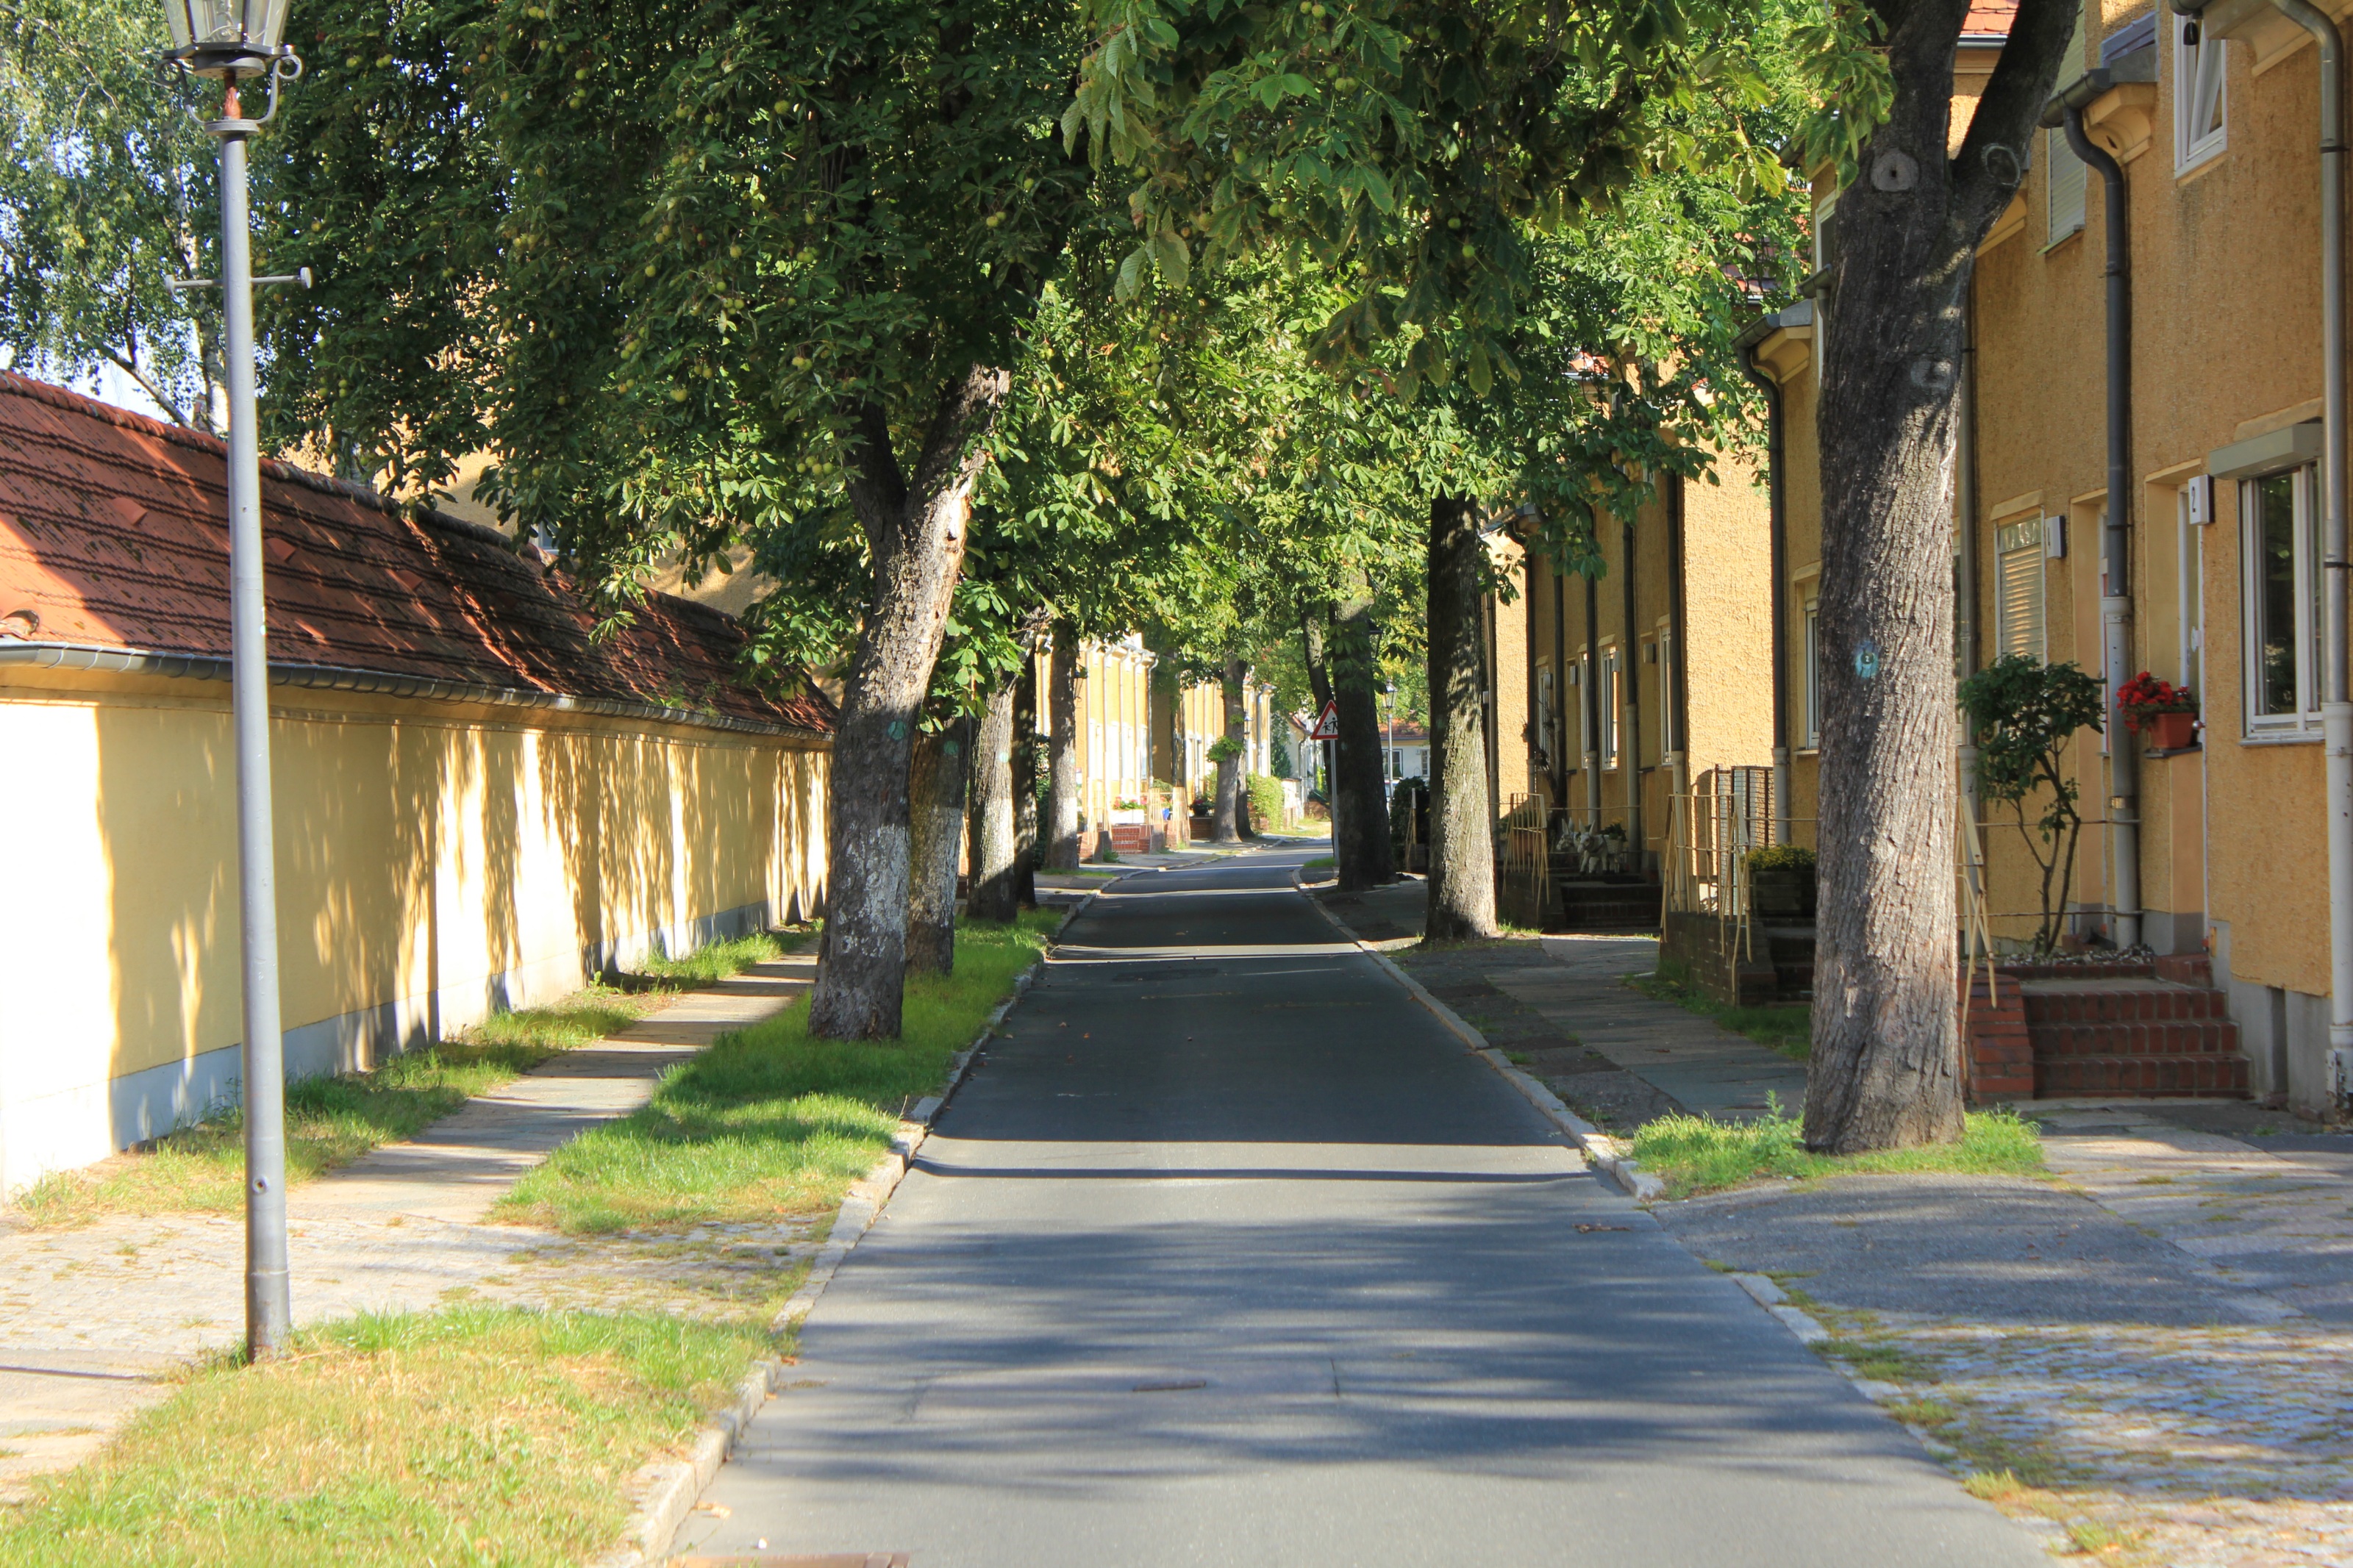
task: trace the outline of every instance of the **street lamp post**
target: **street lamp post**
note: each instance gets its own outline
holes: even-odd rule
[[[255,396],[255,363],[246,143],[275,112],[279,83],[300,75],[300,60],[280,44],[288,0],[164,0],[174,47],[166,58],[186,73],[220,79],[225,93],[222,114],[204,127],[219,143],[224,371],[228,405],[227,504],[231,582],[233,723],[237,766],[243,1012],[242,1080],[246,1150],[248,1353],[257,1360],[283,1353],[290,1333],[290,1312],[284,1189],[283,1068],[278,973],[263,559]],[[239,79],[268,77],[271,107],[259,121],[243,117]]]

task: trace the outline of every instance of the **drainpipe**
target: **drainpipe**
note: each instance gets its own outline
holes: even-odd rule
[[[1783,325],[1778,314],[1767,317],[1741,335],[1736,346],[1740,366],[1764,395],[1767,416],[1768,548],[1771,679],[1773,842],[1785,845],[1789,839],[1789,758],[1788,716],[1787,532],[1785,476],[1785,429],[1783,395],[1779,382],[1758,366],[1754,353],[1764,338]]]
[[[1977,533],[1978,509],[1975,318],[1973,277],[1964,309],[1964,335],[1957,437],[1956,588],[1956,677],[1964,679],[1977,671],[1978,605]],[[1979,818],[1978,753],[1971,732],[1964,727],[1958,756],[1963,797],[1973,822]]]
[[[1637,873],[1644,868],[1645,846],[1641,756],[1641,742],[1639,697],[1641,660],[1635,567],[1636,534],[1633,522],[1621,522],[1623,621],[1624,625],[1620,699],[1621,762],[1626,792],[1629,840]]]
[[[2109,762],[2108,835],[2111,868],[2112,938],[2119,951],[2137,947],[2141,940],[2137,800],[2138,750],[2116,726],[2115,701],[2123,686],[2132,678],[2130,566],[2130,308],[2128,262],[2128,217],[2123,173],[2116,160],[2084,132],[2084,107],[2113,87],[2112,72],[2104,68],[2089,72],[2047,103],[2041,117],[2045,126],[2063,127],[2070,148],[2103,179],[2106,254],[2105,263],[2107,505],[2104,532],[2102,614]]]
[[[2340,1108],[2353,1104],[2353,694],[2348,694],[2347,600],[2347,428],[2344,319],[2343,71],[2341,37],[2334,22],[2306,0],[2272,0],[2273,5],[2312,35],[2317,48],[2319,79],[2324,400],[2323,638],[2322,664],[2331,951],[2330,1093]],[[2170,0],[2176,12],[2194,18],[2206,7],[2204,0]]]
[[[1688,692],[1685,653],[1687,648],[1685,584],[1687,551],[1684,479],[1679,474],[1669,480],[1670,616],[1669,647],[1662,656],[1669,680],[1662,693],[1662,710],[1672,708],[1672,721],[1664,726],[1674,744],[1675,761],[1672,774],[1672,789],[1678,795],[1689,793],[1691,776]]]

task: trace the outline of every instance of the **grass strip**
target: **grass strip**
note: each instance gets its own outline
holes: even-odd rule
[[[254,1367],[223,1360],[193,1372],[168,1399],[135,1418],[102,1454],[77,1469],[38,1480],[26,1505],[0,1514],[0,1568],[116,1568],[116,1564],[239,1564],[241,1568],[330,1568],[405,1564],[575,1565],[612,1542],[626,1517],[618,1484],[655,1449],[682,1440],[770,1342],[754,1325],[713,1326],[662,1317],[463,1307],[423,1314],[364,1316],[299,1333],[292,1357]]]
[[[371,1071],[301,1079],[286,1086],[286,1132],[288,1183],[299,1185],[385,1144],[406,1140],[465,1104],[555,1056],[609,1036],[659,1004],[660,998],[594,984],[550,1005],[494,1014],[442,1044],[393,1057]],[[92,1167],[47,1175],[16,1197],[21,1218],[37,1226],[75,1226],[101,1216],[236,1211],[243,1204],[244,1135],[241,1108],[230,1107]],[[678,959],[650,959],[644,968],[662,991],[716,982],[784,951],[776,937],[765,932],[712,944]]]
[[[952,1057],[967,1045],[1063,919],[1060,910],[1037,910],[1010,926],[959,925],[952,976],[912,976],[906,984],[902,1038],[883,1041],[837,1041],[808,1038],[804,1007],[725,1037],[666,1078],[649,1102],[630,1115],[581,1134],[525,1176],[498,1205],[500,1218],[544,1226],[575,1236],[728,1222],[753,1223],[829,1210],[887,1149],[900,1118],[915,1100],[940,1089]]]
[[[651,978],[675,985],[709,984],[724,980],[754,964],[782,957],[787,949],[772,932],[756,931],[740,937],[710,942],[681,957],[649,956],[640,964],[641,972]]]
[[[2038,1174],[2045,1169],[2038,1128],[2007,1110],[1968,1113],[1963,1136],[1958,1142],[1853,1155],[1818,1155],[1802,1147],[1800,1120],[1782,1115],[1777,1100],[1767,1116],[1752,1122],[1728,1122],[1678,1112],[1646,1122],[1632,1137],[1636,1161],[1665,1181],[1670,1199],[1771,1178],[1809,1179],[1840,1174],[1940,1172],[1987,1174]]]
[[[1678,966],[1663,959],[1655,973],[1628,977],[1627,984],[1642,994],[1713,1019],[1722,1027],[1749,1038],[1797,1061],[1808,1060],[1810,1048],[1810,1005],[1806,1004],[1736,1006],[1722,1003],[1690,985]]]

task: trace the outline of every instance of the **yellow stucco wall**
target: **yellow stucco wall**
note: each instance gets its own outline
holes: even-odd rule
[[[1770,616],[1758,587],[1769,580],[1767,499],[1753,461],[1730,454],[1716,461],[1717,483],[1697,480],[1683,485],[1685,647],[1688,731],[1675,754],[1663,745],[1669,665],[1650,656],[1671,624],[1672,557],[1665,499],[1641,508],[1632,529],[1633,633],[1628,636],[1625,605],[1626,531],[1606,524],[1599,541],[1605,570],[1593,585],[1594,615],[1588,620],[1586,579],[1573,574],[1559,578],[1541,554],[1529,558],[1519,601],[1505,610],[1525,626],[1528,679],[1511,731],[1525,722],[1534,743],[1546,671],[1573,668],[1577,684],[1555,676],[1556,731],[1565,740],[1548,769],[1530,763],[1526,789],[1588,817],[1598,784],[1600,824],[1632,827],[1633,781],[1640,780],[1642,836],[1653,854],[1664,844],[1677,761],[1693,773],[1710,767],[1767,764],[1770,754]],[[1639,715],[1639,766],[1613,766],[1587,752],[1591,726],[1583,717],[1601,649],[1621,649],[1631,679],[1623,708]]]
[[[2134,666],[2180,678],[2176,507],[2179,486],[2205,469],[2207,455],[2250,433],[2316,415],[2320,379],[2315,54],[2304,46],[2256,67],[2257,51],[2242,40],[2228,46],[2224,151],[2185,172],[2174,168],[2174,52],[2162,25],[2149,143],[2125,163],[2133,279]],[[2192,561],[2204,575],[2203,752],[2143,763],[2139,861],[2143,908],[2186,928],[2169,945],[2196,948],[2214,921],[2231,928],[2233,978],[2316,994],[2326,992],[2327,932],[2318,737],[2284,745],[2250,740],[2244,721],[2241,536],[2232,484],[2218,484],[2218,522],[2192,531]],[[1981,258],[1977,283],[1980,581],[1989,584],[1997,524],[2036,512],[2069,519],[2067,555],[2047,564],[2049,658],[2099,668],[2099,517],[2105,505],[2103,296],[2105,192],[2091,179],[2083,232],[2044,247],[2047,171],[2037,169],[2025,191],[2028,222]],[[2031,908],[2014,832],[1992,836],[1999,903]],[[2079,861],[2077,899],[2097,908],[2111,896],[2106,835],[2091,832]],[[2094,816],[2104,796],[2100,744],[2089,735],[2076,746],[2075,766]],[[2105,5],[2094,38],[2148,13],[2147,5]],[[1990,615],[1980,655],[1992,654]]]
[[[812,739],[280,689],[274,699],[273,754],[282,1014],[291,1071],[356,1068],[478,1019],[497,1005],[524,1005],[575,988],[597,968],[811,910],[823,889],[825,753]],[[241,1027],[233,757],[226,687],[207,682],[76,676],[14,669],[0,673],[0,754],[42,763],[0,771],[0,819],[42,826],[18,836],[10,858],[20,886],[43,890],[0,911],[0,1190],[99,1157],[204,1111],[232,1090]]]

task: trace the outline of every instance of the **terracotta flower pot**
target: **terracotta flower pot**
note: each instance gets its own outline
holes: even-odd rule
[[[2167,711],[2149,715],[2146,724],[2155,749],[2170,751],[2190,748],[2198,744],[2196,732],[2197,714],[2185,711]]]

